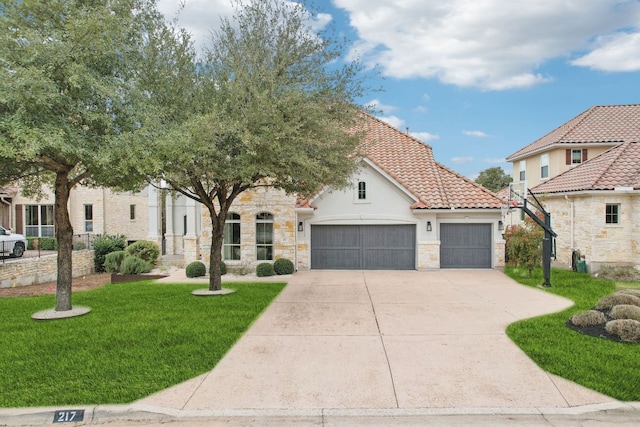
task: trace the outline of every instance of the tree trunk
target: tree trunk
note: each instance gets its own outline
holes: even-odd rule
[[[55,218],[56,236],[58,247],[57,268],[56,304],[55,311],[67,311],[72,309],[71,299],[72,285],[72,248],[73,230],[69,216],[68,207],[68,203],[70,191],[68,175],[68,172],[57,172],[55,182]]]
[[[224,237],[224,226],[226,218],[226,213],[223,218],[220,213],[216,219],[213,215],[212,218],[212,229],[210,255],[209,278],[209,290],[214,291],[221,289],[221,278],[220,263],[222,259],[222,248]]]

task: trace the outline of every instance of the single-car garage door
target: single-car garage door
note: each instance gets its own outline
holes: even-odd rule
[[[491,224],[440,224],[440,264],[441,268],[491,268],[492,264],[492,251]]]
[[[415,269],[416,225],[311,225],[311,269],[320,269],[410,270]]]

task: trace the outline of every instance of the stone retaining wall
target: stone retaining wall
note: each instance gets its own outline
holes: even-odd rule
[[[17,286],[23,286],[53,281],[57,280],[57,254],[51,254],[33,258],[11,259],[7,259],[2,263],[0,263],[0,288],[5,288]],[[77,277],[93,273],[94,271],[94,250],[86,250],[72,251],[73,277]]]

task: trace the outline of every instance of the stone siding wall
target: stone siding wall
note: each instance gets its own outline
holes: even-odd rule
[[[0,288],[5,288],[17,286],[23,286],[53,281],[57,280],[57,254],[51,254],[33,258],[25,258],[13,260],[7,260],[3,263],[0,263]],[[93,273],[94,271],[94,250],[80,250],[72,252],[73,273],[73,277],[77,277]]]
[[[440,269],[440,240],[436,241],[430,241],[418,242],[417,250],[418,252],[418,263],[417,268],[418,270],[429,269]]]
[[[236,213],[240,215],[241,243],[241,260],[224,260],[229,269],[247,268],[254,270],[258,263],[270,261],[257,261],[256,234],[256,215],[263,212],[273,214],[273,249],[274,259],[285,258],[295,263],[295,197],[289,196],[284,192],[266,188],[260,188],[252,191],[246,191],[237,198],[230,209],[230,213]],[[211,222],[208,210],[203,206],[202,213],[202,232],[200,250],[202,261],[208,266],[210,260]],[[197,259],[187,256],[187,245],[185,241],[185,261],[187,264]]]
[[[603,265],[640,265],[638,241],[640,237],[640,226],[634,217],[640,209],[640,197],[626,194],[616,194],[612,192],[608,192],[601,195],[591,195],[571,196],[568,201],[562,197],[547,197],[541,200],[551,214],[552,227],[558,235],[556,240],[557,256],[557,263],[561,266],[570,267],[572,250],[579,250],[585,257],[589,272],[595,272]],[[620,204],[619,224],[605,224],[605,210],[607,204]]]

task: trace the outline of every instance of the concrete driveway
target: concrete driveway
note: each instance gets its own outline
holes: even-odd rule
[[[425,272],[367,271],[302,271],[293,275],[283,292],[212,371],[137,402],[138,407],[190,410],[293,409],[329,408],[348,409],[473,408],[565,408],[611,402],[615,400],[545,372],[536,366],[504,333],[506,326],[514,321],[564,309],[572,304],[569,300],[517,284],[497,270],[442,270]]]

